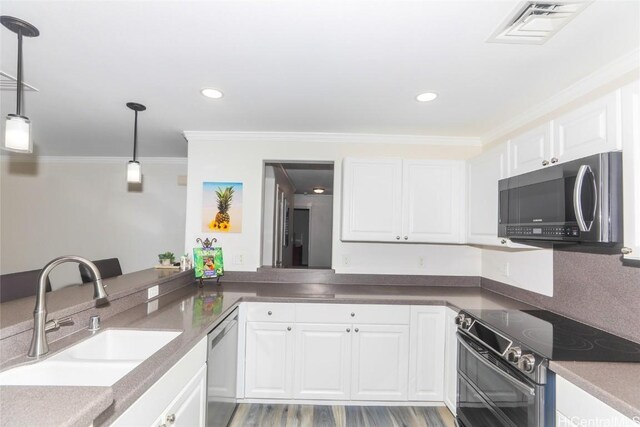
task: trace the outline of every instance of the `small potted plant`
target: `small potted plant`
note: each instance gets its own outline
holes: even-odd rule
[[[165,266],[169,266],[173,264],[175,260],[175,255],[171,252],[166,252],[158,255],[160,263]]]

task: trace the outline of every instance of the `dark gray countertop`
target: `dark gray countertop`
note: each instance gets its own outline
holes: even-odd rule
[[[225,283],[221,285],[208,284],[202,289],[193,284],[180,288],[148,303],[139,304],[114,315],[103,322],[102,329],[115,328],[127,328],[165,330],[182,330],[183,333],[137,367],[111,387],[99,388],[98,393],[112,393],[113,399],[98,399],[84,409],[75,410],[73,417],[68,406],[59,404],[60,391],[50,387],[23,387],[21,393],[13,393],[15,387],[0,387],[0,426],[19,425],[29,425],[34,418],[19,418],[26,400],[30,401],[32,396],[38,396],[42,407],[48,417],[59,421],[56,425],[72,426],[79,425],[86,426],[87,417],[99,415],[94,421],[94,426],[108,425],[120,415],[234,308],[242,301],[266,301],[291,302],[401,304],[447,305],[455,309],[489,308],[502,309],[528,309],[533,307],[504,296],[476,287],[455,287],[336,285],[249,283]],[[52,343],[50,347],[53,354],[90,336],[90,332],[82,330]],[[65,399],[81,398],[88,390],[84,387],[64,387]],[[606,398],[587,389],[599,398],[627,415],[632,416],[629,411],[616,406],[613,398]],[[215,300],[212,311],[202,311],[200,302],[204,299]],[[36,409],[23,416],[38,417]],[[3,415],[11,413],[12,420]],[[583,374],[588,377],[589,371],[585,369]],[[571,376],[564,376],[570,381],[574,381]],[[631,389],[620,390],[624,394]],[[83,414],[80,420],[76,414]]]

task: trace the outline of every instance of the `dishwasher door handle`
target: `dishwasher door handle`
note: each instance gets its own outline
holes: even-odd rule
[[[224,328],[219,331],[214,331],[209,334],[215,336],[211,340],[210,349],[213,349],[224,337],[230,331],[237,326],[238,322],[238,317],[236,314],[231,320]]]

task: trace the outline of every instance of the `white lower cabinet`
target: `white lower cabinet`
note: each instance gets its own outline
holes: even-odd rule
[[[456,414],[457,386],[457,360],[458,346],[456,332],[457,334],[457,326],[455,323],[455,318],[458,313],[454,310],[447,307],[444,315],[445,323],[444,327],[445,335],[444,370],[444,401],[446,405],[455,416]]]
[[[444,313],[444,307],[436,306],[411,306],[411,337],[410,360],[409,391],[409,400],[441,402],[443,398],[444,360],[445,340]]]
[[[163,424],[179,426],[204,426],[206,421],[206,363],[207,341],[206,336],[155,383],[114,422],[111,426],[159,426]]]
[[[556,375],[556,427],[591,426],[602,426],[637,427],[638,423],[616,410],[559,375]]]
[[[351,385],[351,400],[387,400],[392,401],[407,400],[407,384],[409,352],[409,327],[400,325],[354,325]]]
[[[246,321],[245,377],[245,399],[278,399],[352,401],[415,401],[443,402],[443,393],[445,345],[444,307],[432,306],[336,304],[310,304],[295,304],[295,319],[292,314],[283,315],[289,321]],[[263,307],[267,314],[265,319],[276,316],[275,307]],[[250,302],[247,312],[252,313]]]
[[[167,425],[174,427],[183,427],[204,426],[206,423],[206,389],[207,371],[205,364],[198,372],[189,383],[182,391],[161,417],[158,426]]]
[[[293,387],[294,325],[290,322],[286,323],[278,322],[247,322],[246,326],[245,387],[245,396],[249,398],[291,398],[293,394]]]
[[[295,338],[294,395],[295,399],[321,399],[346,400],[350,399],[351,349],[351,324],[297,324]]]

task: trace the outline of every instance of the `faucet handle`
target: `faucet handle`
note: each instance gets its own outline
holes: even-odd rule
[[[69,325],[74,324],[74,322],[71,317],[72,316],[69,316],[58,319],[53,319],[45,323],[45,331],[55,330],[60,328],[60,326],[65,325]]]

